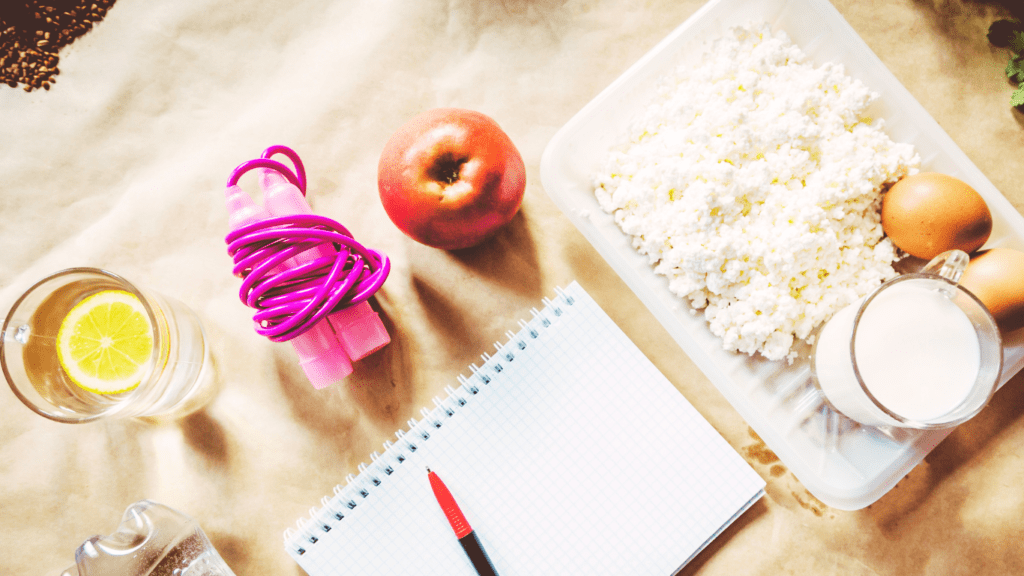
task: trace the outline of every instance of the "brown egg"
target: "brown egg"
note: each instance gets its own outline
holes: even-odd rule
[[[958,179],[939,173],[919,173],[904,178],[893,185],[883,197],[881,215],[883,230],[897,247],[914,256],[927,260],[947,250],[958,249],[970,253],[978,249],[987,241],[992,229],[992,215],[983,198],[971,187]]]
[[[995,248],[980,252],[972,258],[960,280],[960,284],[975,295],[988,308],[1003,332],[1009,332],[1024,326],[1024,252],[1003,248]]]

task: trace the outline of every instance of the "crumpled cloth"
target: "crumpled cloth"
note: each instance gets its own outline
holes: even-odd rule
[[[688,399],[768,481],[767,495],[687,566],[682,574],[723,575],[1011,574],[1023,571],[1024,458],[1024,377],[1015,377],[980,416],[957,429],[896,487],[867,510],[837,511],[817,502],[763,444],[543,191],[538,174],[541,154],[552,135],[595,95],[702,5],[701,0],[490,0],[348,1],[118,0],[105,19],[61,54],[60,73],[49,92],[0,88],[0,304],[4,314],[22,291],[48,273],[72,266],[100,266],[180,300],[199,313],[209,337],[217,394],[203,410],[174,422],[111,421],[79,425],[58,424],[34,415],[8,391],[0,391],[0,574],[56,574],[73,563],[74,550],[90,535],[112,533],[128,504],[148,497],[194,516],[237,575],[302,574],[282,546],[282,532],[312,507],[451,384],[557,287],[577,279]],[[374,301],[393,339],[389,346],[359,363],[347,381],[317,392],[306,382],[290,347],[256,336],[222,239],[228,231],[222,189],[231,169],[274,143],[291,146],[302,156],[309,174],[309,198],[316,212],[344,223],[360,242],[389,254],[394,270]],[[969,0],[836,0],[835,5],[868,44],[1019,211],[1024,212],[1024,121],[1008,107],[1007,51],[990,47],[984,35],[998,8]],[[522,211],[496,238],[476,248],[449,253],[417,244],[392,226],[376,195],[378,154],[393,131],[418,112],[437,106],[469,107],[494,117],[516,143],[526,162],[528,186]]]

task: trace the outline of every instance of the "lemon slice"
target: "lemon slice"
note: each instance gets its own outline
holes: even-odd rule
[[[120,290],[106,290],[90,296],[74,306],[64,319],[59,329],[56,342],[59,362],[70,379],[82,389],[99,394],[114,394],[132,390],[139,385],[153,351],[152,327],[146,310],[136,295]]]

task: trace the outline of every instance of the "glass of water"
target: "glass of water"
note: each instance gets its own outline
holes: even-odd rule
[[[140,288],[114,273],[94,268],[71,268],[52,274],[33,285],[15,303],[4,321],[0,343],[0,366],[13,392],[26,406],[44,417],[61,422],[78,423],[113,417],[178,417],[195,410],[209,400],[209,350],[202,326],[194,312],[178,301],[147,289]]]

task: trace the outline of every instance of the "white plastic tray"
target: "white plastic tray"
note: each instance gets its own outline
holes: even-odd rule
[[[829,506],[846,510],[861,509],[880,498],[950,432],[884,431],[858,425],[830,409],[810,382],[806,354],[791,365],[724,351],[718,338],[710,333],[702,314],[690,315],[688,304],[668,291],[666,278],[654,274],[645,257],[638,255],[610,215],[602,211],[593,194],[592,176],[600,169],[610,149],[626,140],[629,124],[652,98],[656,81],[680,63],[696,64],[704,50],[703,41],[724,35],[729,27],[761,20],[786,33],[818,66],[828,61],[842,63],[848,73],[882,95],[870,113],[886,120],[886,131],[895,141],[912,143],[922,157],[922,170],[951,174],[970,184],[984,197],[994,215],[994,229],[986,248],[1001,246],[1024,250],[1024,218],[1018,213],[882,63],[827,0],[711,0],[581,110],[550,140],[541,162],[541,179],[546,192],[660,321],[675,340],[765,442],[813,495]],[[1024,329],[1005,338],[1001,386],[1024,366]]]

